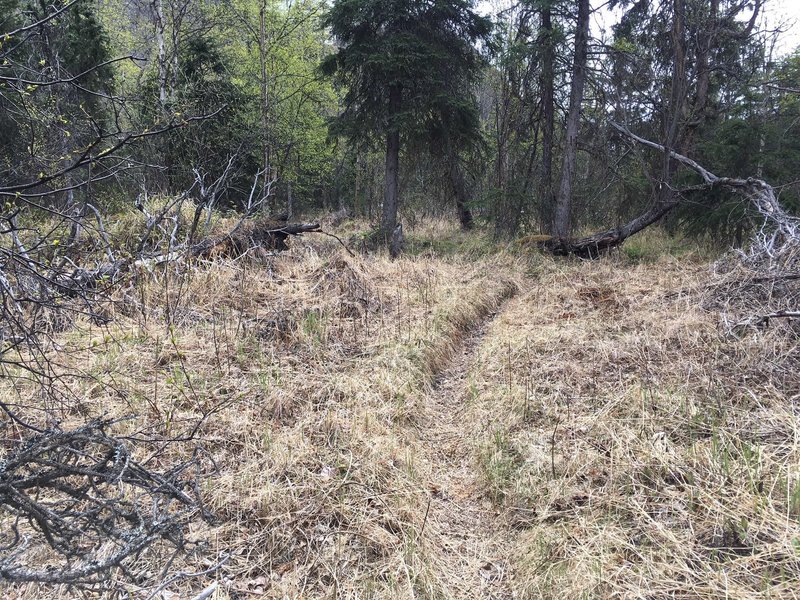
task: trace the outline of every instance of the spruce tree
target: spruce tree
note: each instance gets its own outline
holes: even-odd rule
[[[464,140],[477,130],[479,122],[470,87],[482,63],[476,44],[487,40],[491,29],[490,21],[474,13],[472,0],[337,0],[327,14],[325,21],[338,45],[338,51],[323,62],[323,72],[333,75],[346,87],[345,108],[333,123],[332,131],[355,141],[380,137],[386,140],[385,193],[380,233],[383,240],[388,240],[397,224],[399,155],[402,141],[430,140],[443,127],[449,128],[451,140]]]

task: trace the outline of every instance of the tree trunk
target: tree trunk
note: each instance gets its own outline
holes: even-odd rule
[[[398,85],[392,85],[389,90],[389,130],[387,137],[385,171],[385,191],[380,232],[383,242],[389,242],[397,224],[397,216],[399,201],[399,187],[398,183],[399,171],[400,133],[396,118],[401,108],[402,88]]]
[[[697,66],[697,78],[696,95],[693,108],[693,117],[690,126],[690,133],[706,121],[708,116],[711,68],[710,70],[710,55],[716,45],[715,40],[718,24],[719,0],[711,0],[709,7],[709,14],[698,43],[696,62]]]
[[[360,160],[360,154],[357,149],[354,164],[354,184],[353,207],[353,214],[358,215],[363,214],[361,210],[360,195],[360,181],[361,177]]]
[[[688,87],[686,69],[685,5],[684,0],[673,0],[673,27],[672,31],[673,53],[673,70],[668,111],[664,118],[664,153],[661,179],[657,197],[656,208],[661,205],[670,205],[673,201],[672,181],[677,170],[677,165],[672,158],[671,151],[682,153],[683,149],[680,140],[680,127],[686,111],[686,92]]]
[[[540,218],[542,230],[548,228],[553,219],[554,202],[552,184],[552,164],[554,137],[555,103],[554,96],[554,69],[555,57],[552,20],[552,8],[549,1],[544,3],[541,13],[541,44],[543,45],[541,83],[542,103],[541,113],[542,125],[542,155],[540,177],[541,190],[540,195]]]
[[[473,225],[473,216],[468,206],[469,196],[463,173],[458,163],[458,157],[451,152],[449,171],[449,176],[454,193],[457,212],[460,224],[463,230],[467,231],[472,229]]]
[[[267,57],[266,2],[262,0],[259,15],[259,42],[260,92],[261,96],[260,100],[261,124],[262,130],[261,134],[263,179],[264,191],[268,189],[272,180],[269,135],[269,90],[267,76]],[[274,208],[271,200],[267,198],[267,209],[270,213]]]
[[[168,97],[167,88],[167,66],[165,36],[165,31],[166,27],[164,17],[163,4],[163,0],[153,0],[153,6],[155,21],[155,27],[156,41],[158,48],[158,57],[157,55],[158,71],[159,101],[162,113],[166,113]]]
[[[555,215],[553,225],[553,236],[562,238],[568,236],[570,229],[570,218],[572,194],[574,175],[577,158],[577,142],[586,73],[590,8],[590,0],[578,0],[578,12],[572,80],[571,85],[569,111],[566,126],[565,144],[560,186],[555,208]]]
[[[288,220],[291,221],[294,217],[294,204],[292,190],[292,182],[288,180],[287,185],[287,210]]]

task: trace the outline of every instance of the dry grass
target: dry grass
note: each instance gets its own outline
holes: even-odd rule
[[[493,310],[515,285],[518,270],[510,258],[498,256],[475,260],[429,256],[390,261],[382,256],[349,258],[334,240],[310,237],[294,243],[291,251],[263,262],[225,261],[179,268],[158,267],[119,292],[111,324],[102,327],[81,321],[57,338],[62,369],[76,375],[63,380],[69,396],[57,410],[66,427],[99,416],[135,415],[117,433],[142,433],[153,438],[180,437],[201,422],[195,441],[165,445],[149,464],[165,466],[200,452],[205,502],[220,519],[217,528],[199,527],[190,536],[201,544],[171,564],[157,549],[142,557],[134,569],[146,575],[136,584],[108,584],[143,599],[170,573],[203,571],[225,554],[231,556],[219,570],[207,576],[181,578],[163,592],[188,598],[216,578],[221,584],[214,598],[275,597],[406,597],[415,592],[431,598],[441,592],[434,564],[417,539],[429,493],[418,426],[426,417],[425,395],[461,336]],[[35,391],[23,381],[0,383],[4,400],[27,405]],[[12,593],[20,598],[71,597],[66,590],[19,586]]]
[[[158,597],[187,599],[216,579],[215,600],[252,597],[459,598],[456,565],[469,562],[445,542],[463,536],[468,550],[480,542],[473,532],[452,531],[460,518],[427,510],[455,449],[461,471],[473,465],[481,483],[477,499],[467,472],[454,479],[468,487],[457,501],[475,503],[465,514],[500,512],[500,518],[484,518],[510,551],[511,585],[519,598],[624,597],[793,598],[800,569],[800,348],[785,327],[747,328],[733,336],[706,302],[712,269],[696,255],[658,258],[658,235],[613,258],[589,263],[528,258],[526,280],[521,261],[495,249],[488,241],[436,223],[410,231],[410,255],[393,263],[383,256],[349,257],[334,240],[309,236],[278,257],[153,268],[119,291],[107,326],[80,320],[56,338],[55,356],[71,376],[62,380],[66,396],[54,409],[67,427],[101,415],[135,415],[118,430],[159,439],[184,435],[200,424],[195,440],[158,446],[148,465],[164,467],[193,455],[201,457],[203,497],[220,522],[215,526],[198,525],[189,535],[198,543],[172,563],[157,547],[132,567],[143,575],[136,583],[109,582],[108,597],[147,598],[158,583],[176,573],[204,571],[228,554],[226,563],[207,575],[178,577]],[[465,380],[433,387],[437,374],[449,364],[462,339],[517,289],[522,289],[488,329]],[[432,398],[452,391],[465,402],[451,416],[453,439],[436,445],[424,438],[437,414]],[[39,397],[29,382],[0,380],[2,400],[28,406]],[[70,598],[69,590],[28,586],[3,589],[7,598]],[[3,422],[4,443],[12,442],[13,426]],[[357,226],[349,222],[342,236],[354,236]],[[459,403],[450,396],[438,410]],[[137,449],[142,460],[153,444]]]
[[[800,565],[800,354],[796,339],[774,330],[756,331],[737,339],[719,327],[719,314],[699,307],[710,272],[708,265],[668,258],[646,266],[608,260],[592,263],[552,263],[529,293],[512,301],[488,334],[471,379],[474,390],[470,421],[486,422],[485,434],[473,444],[487,495],[505,507],[509,526],[516,530],[515,588],[520,597],[727,598],[796,597]]]

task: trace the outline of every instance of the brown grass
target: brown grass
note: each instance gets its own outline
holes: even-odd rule
[[[494,256],[477,261],[429,256],[390,261],[385,256],[349,257],[335,241],[310,237],[294,243],[291,251],[263,262],[223,261],[186,267],[158,267],[120,291],[112,324],[101,327],[82,321],[58,338],[61,368],[76,375],[64,381],[72,398],[57,410],[65,427],[98,416],[134,415],[117,433],[143,432],[152,437],[180,436],[206,415],[196,441],[168,445],[149,465],[166,466],[201,451],[205,501],[221,522],[216,528],[198,527],[190,536],[201,543],[193,554],[179,558],[163,573],[168,558],[156,549],[134,566],[145,575],[137,585],[119,584],[136,597],[146,597],[156,584],[172,573],[202,571],[224,554],[231,555],[222,568],[208,576],[178,580],[166,590],[187,598],[216,578],[221,584],[214,598],[269,597],[407,597],[412,589],[434,594],[438,579],[418,541],[428,490],[417,426],[426,415],[425,395],[463,333],[482,320],[515,285],[518,270],[510,258]],[[19,598],[70,597],[65,590],[20,586],[13,591]],[[14,391],[7,380],[0,391],[6,400],[25,402],[36,392],[20,381]]]
[[[393,263],[381,255],[349,257],[334,240],[309,236],[277,258],[228,260],[143,271],[118,293],[109,326],[82,320],[56,337],[55,357],[72,376],[63,380],[67,396],[54,408],[66,427],[102,415],[135,415],[117,433],[140,432],[152,437],[180,436],[205,416],[195,441],[167,445],[149,464],[164,467],[200,452],[203,496],[220,523],[189,532],[198,544],[171,563],[157,547],[132,567],[144,576],[134,584],[110,582],[108,596],[145,598],[171,574],[203,571],[227,554],[231,557],[213,574],[176,579],[160,596],[190,598],[212,581],[220,582],[214,599],[263,597],[458,598],[452,567],[461,557],[444,555],[443,540],[458,537],[452,515],[422,526],[445,461],[438,464],[424,433],[437,414],[430,403],[436,376],[449,364],[463,337],[487,318],[517,288],[524,292],[507,304],[479,344],[467,378],[452,385],[465,404],[451,421],[464,427],[456,449],[470,449],[481,498],[465,492],[463,500],[496,507],[495,536],[511,545],[510,559],[512,588],[519,598],[620,597],[624,598],[794,598],[800,570],[800,349],[781,325],[732,333],[707,301],[712,268],[695,256],[658,257],[659,237],[612,258],[590,263],[507,256],[486,242],[439,223],[410,232],[410,255]],[[2,399],[29,405],[37,392],[26,381],[0,381]],[[69,590],[28,586],[2,590],[8,598],[70,598]]]
[[[727,598],[796,597],[800,563],[800,416],[796,406],[800,397],[799,351],[796,339],[775,331],[754,332],[737,340],[719,326],[719,314],[699,307],[710,271],[707,265],[664,258],[648,266],[605,260],[598,263],[552,263],[529,293],[513,301],[488,334],[472,378],[476,386],[472,420],[486,419],[491,423],[475,447],[487,494],[505,507],[509,525],[517,530],[515,587],[520,597]]]

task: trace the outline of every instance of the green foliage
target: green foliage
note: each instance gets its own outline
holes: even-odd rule
[[[137,157],[147,163],[164,165],[168,169],[147,174],[147,188],[170,194],[182,192],[195,182],[195,169],[211,183],[223,172],[230,158],[234,157],[233,173],[220,201],[228,208],[239,208],[249,195],[256,174],[264,168],[265,149],[269,156],[269,173],[255,193],[262,194],[264,184],[275,177],[272,194],[281,202],[291,182],[295,207],[316,206],[332,187],[335,171],[336,149],[327,143],[327,117],[335,112],[338,100],[330,82],[316,70],[325,50],[326,35],[318,25],[323,6],[321,0],[308,0],[286,3],[275,0],[235,0],[224,3],[209,2],[185,3],[175,0],[164,0],[164,73],[159,72],[159,45],[152,43],[152,30],[158,27],[151,12],[133,10],[121,0],[106,0],[102,14],[117,54],[133,53],[148,59],[132,70],[129,63],[120,64],[123,92],[132,98],[134,125],[139,129],[176,124],[193,117],[214,114],[211,118],[174,131],[169,135],[140,145]],[[161,106],[159,86],[166,87],[166,106]],[[262,84],[266,89],[266,102],[262,102]],[[262,74],[262,59],[266,78]]]
[[[273,161],[284,186],[281,190],[286,193],[285,182],[291,182],[295,203],[308,206],[316,203],[331,186],[335,185],[336,149],[327,139],[327,118],[337,110],[338,98],[329,79],[320,76],[317,67],[326,51],[326,36],[320,25],[323,4],[317,0],[306,0],[285,6],[276,2],[269,4],[267,70],[271,128],[268,134],[273,153]],[[258,82],[261,73],[251,73],[258,66],[257,47],[253,44],[248,52],[252,81]]]
[[[81,77],[81,85],[94,90],[113,91],[114,83],[114,72],[112,66],[106,63],[112,58],[108,34],[96,14],[94,6],[89,0],[80,0],[73,9],[68,12],[63,25],[64,32],[63,49],[55,48],[51,49],[60,54],[71,75],[86,74]],[[96,96],[86,93],[81,98],[86,102],[96,102]]]
[[[275,178],[273,208],[281,208],[291,188],[295,209],[349,207],[373,216],[380,210],[383,142],[388,131],[403,132],[399,184],[407,206],[428,213],[432,206],[452,202],[455,186],[450,166],[457,163],[469,194],[461,194],[479,219],[490,215],[503,234],[533,228],[547,221],[547,203],[554,190],[545,186],[543,72],[547,47],[555,50],[555,123],[562,121],[573,20],[563,0],[528,0],[499,15],[494,38],[488,20],[475,14],[472,0],[299,0],[163,1],[164,63],[152,33],[159,30],[152,8],[117,0],[80,0],[57,18],[45,23],[26,39],[0,39],[0,170],[5,186],[60,170],[97,138],[180,125],[190,118],[214,113],[213,118],[138,142],[134,149],[117,152],[125,177],[93,170],[91,192],[51,193],[42,186],[46,206],[88,199],[105,209],[127,207],[143,186],[152,194],[170,196],[195,184],[195,169],[211,182],[236,158],[219,208],[237,208],[249,195],[256,174],[269,164],[260,186]],[[708,3],[685,0],[687,85],[677,147],[721,176],[760,176],[779,188],[781,202],[791,210],[800,210],[800,186],[794,183],[800,154],[800,52],[769,65],[766,38],[746,33],[741,11],[741,3],[721,0],[715,17]],[[630,143],[608,134],[607,119],[623,121],[644,137],[662,142],[673,68],[673,7],[669,4],[620,2],[621,15],[599,69],[583,111],[574,221],[583,228],[622,224],[648,207],[662,188],[664,156],[652,151],[631,151]],[[694,197],[667,225],[727,244],[745,236],[754,222],[740,199],[710,194]],[[31,23],[54,10],[54,5],[32,0],[0,0],[0,33]],[[712,30],[707,105],[695,105],[699,77],[698,54],[707,32]],[[561,132],[554,131],[548,176],[555,180],[560,162]],[[86,179],[90,170],[80,168],[48,189]],[[681,169],[668,183],[674,187],[696,182]],[[402,90],[398,106],[389,106],[390,88]],[[338,142],[340,134],[358,147],[355,154]],[[492,51],[490,67],[477,48]],[[542,25],[549,7],[553,27]],[[145,60],[110,60],[132,54]],[[159,87],[166,87],[166,101],[161,103]]]
[[[482,61],[474,45],[489,38],[490,22],[473,11],[469,0],[434,0],[428,3],[417,0],[337,0],[327,14],[324,22],[339,44],[338,52],[327,57],[322,64],[323,73],[337,76],[337,81],[346,88],[344,112],[333,122],[332,133],[345,135],[353,141],[373,141],[391,129],[398,129],[410,140],[474,135],[478,129],[477,108],[469,87],[476,77]],[[391,87],[401,87],[402,97],[399,109],[389,105],[388,94]]]
[[[248,135],[245,119],[245,97],[230,79],[228,69],[230,57],[226,56],[216,39],[198,35],[188,39],[179,57],[180,68],[177,89],[170,107],[177,116],[217,114],[197,127],[177,129],[164,139],[168,152],[172,153],[170,164],[173,168],[177,167],[186,179],[172,182],[180,189],[187,189],[191,184],[194,169],[208,174],[211,181],[221,175],[229,159],[240,151]],[[246,179],[238,183],[240,188],[247,189],[248,183]]]
[[[466,232],[455,230],[437,231],[434,236],[428,235],[423,236],[412,234],[406,236],[405,252],[411,256],[424,255],[443,257],[465,257],[471,259],[478,259],[498,252],[501,248],[485,232],[477,231]]]

